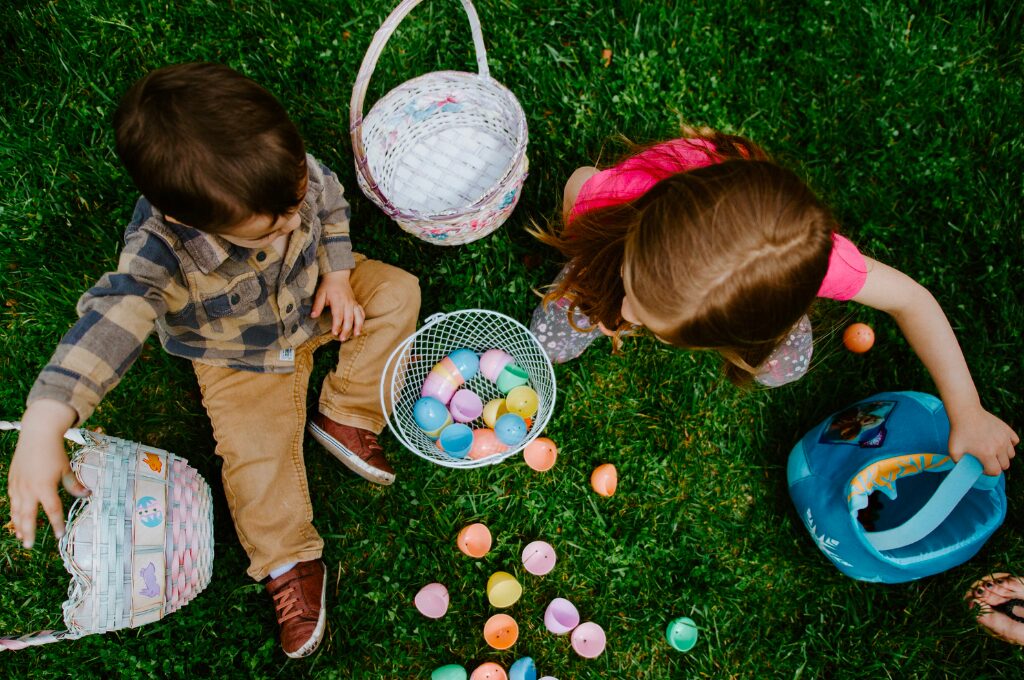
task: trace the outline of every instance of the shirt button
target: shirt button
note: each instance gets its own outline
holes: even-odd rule
[[[296,333],[299,327],[298,324],[293,324],[291,328],[291,332],[292,334]]]
[[[234,294],[230,297],[230,302],[232,305],[236,305],[240,301],[240,297],[238,293]]]
[[[290,303],[286,306],[286,313],[291,313],[294,308],[294,305]]]
[[[262,262],[267,258],[267,254],[265,252],[261,251],[256,255],[256,257],[257,261]]]

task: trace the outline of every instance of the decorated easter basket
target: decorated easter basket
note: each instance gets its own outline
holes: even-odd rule
[[[528,170],[526,120],[522,107],[510,91],[490,76],[479,19],[470,0],[460,0],[469,18],[479,72],[438,71],[409,80],[387,93],[363,116],[365,93],[381,52],[397,26],[423,0],[405,0],[390,14],[375,35],[359,69],[351,97],[350,128],[358,183],[364,194],[409,233],[437,245],[460,245],[491,234],[509,217],[517,202]]]
[[[498,463],[518,453],[544,430],[552,414],[556,397],[556,386],[553,366],[537,340],[526,327],[508,316],[488,310],[470,309],[431,316],[418,331],[406,339],[393,351],[385,367],[385,379],[381,384],[381,400],[391,430],[401,443],[412,452],[439,465],[456,468],[473,468]],[[431,369],[455,350],[467,348],[479,354],[495,348],[506,351],[516,364],[526,372],[530,385],[538,395],[538,408],[524,439],[503,452],[474,460],[470,458],[458,459],[447,455],[438,448],[436,442],[417,426],[413,416],[413,406],[421,395],[421,387]],[[479,395],[483,402],[505,396],[481,371],[463,385]],[[473,428],[484,427],[483,419],[479,418],[468,424]]]
[[[59,552],[72,580],[63,609],[66,631],[44,631],[19,637],[0,638],[0,650],[11,650],[144,625],[158,620],[193,600],[210,582],[214,552],[212,498],[208,484],[186,460],[167,451],[82,429],[68,431],[64,437],[83,446],[73,453],[71,467],[80,482],[92,491],[90,495],[76,500],[69,511],[65,534],[59,541]],[[19,423],[0,422],[0,430],[19,429]]]
[[[968,454],[955,464],[947,453],[949,422],[941,401],[932,395],[914,392],[889,392],[875,395],[829,417],[801,439],[789,456],[787,474],[790,493],[798,513],[820,550],[845,574],[861,581],[899,583],[926,577],[959,565],[974,556],[1001,524],[1006,514],[1005,477],[983,475],[981,462]]]

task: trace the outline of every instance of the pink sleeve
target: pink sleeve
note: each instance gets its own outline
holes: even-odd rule
[[[588,211],[625,203],[641,196],[661,180],[678,173],[709,165],[716,162],[708,152],[714,153],[715,147],[709,142],[697,139],[677,139],[659,144],[636,155],[613,167],[597,173],[589,178],[581,188],[571,211],[571,219]]]
[[[859,293],[867,277],[866,263],[863,256],[852,242],[839,234],[833,233],[832,237],[833,247],[830,255],[828,268],[817,295],[819,297],[841,300],[849,300]]]

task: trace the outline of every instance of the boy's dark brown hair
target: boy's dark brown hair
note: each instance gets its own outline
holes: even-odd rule
[[[592,320],[620,333],[630,326],[620,316],[625,290],[647,319],[656,319],[659,338],[677,347],[717,350],[726,360],[725,375],[738,385],[748,382],[814,301],[827,269],[835,224],[831,214],[797,175],[769,161],[763,151],[748,140],[711,131],[684,130],[684,137],[712,144],[694,143],[717,163],[670,176],[633,201],[579,214],[560,234],[551,230],[536,232],[539,239],[559,249],[569,260],[569,272],[545,297],[545,303],[564,297],[570,298],[569,319],[575,307]]]
[[[190,63],[155,69],[134,84],[123,97],[114,117],[117,153],[139,190],[157,208],[182,223],[213,234],[255,215],[267,215],[275,219],[293,210],[301,202],[306,174],[305,148],[301,137],[279,102],[264,88],[227,66],[209,63]]]

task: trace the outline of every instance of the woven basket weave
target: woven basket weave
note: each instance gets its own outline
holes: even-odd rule
[[[71,466],[78,479],[92,492],[89,496],[77,499],[69,511],[66,532],[59,542],[60,555],[72,578],[67,601],[62,604],[66,631],[45,631],[16,638],[0,638],[0,650],[11,650],[125,628],[134,628],[157,620],[190,602],[210,583],[214,553],[212,499],[208,484],[185,460],[164,450],[84,430],[69,430],[65,437],[84,446],[73,454]],[[2,422],[0,429],[17,429],[18,424]]]
[[[428,242],[441,245],[457,245],[474,241],[493,232],[505,221],[515,207],[528,170],[526,118],[520,104],[508,89],[491,78],[478,16],[470,0],[461,0],[470,22],[479,74],[445,70],[426,74],[403,83],[385,95],[363,116],[365,93],[381,52],[399,23],[423,0],[405,0],[390,14],[375,35],[362,62],[351,96],[350,127],[358,183],[364,194],[408,232]]]
[[[391,378],[381,382],[381,401],[391,430],[403,445],[416,454],[439,465],[456,468],[473,468],[498,463],[518,453],[544,430],[553,412],[557,392],[553,366],[537,340],[526,327],[508,316],[488,310],[468,309],[429,317],[424,325],[400,344],[388,359],[383,374]],[[495,347],[510,354],[517,365],[526,371],[530,384],[539,397],[538,410],[525,438],[521,442],[502,453],[475,460],[450,457],[438,449],[435,442],[417,426],[413,417],[413,406],[419,398],[422,384],[433,366],[457,349],[468,348],[479,354]],[[484,401],[505,397],[495,385],[479,373],[464,384]],[[485,426],[481,417],[469,424],[474,428]]]

